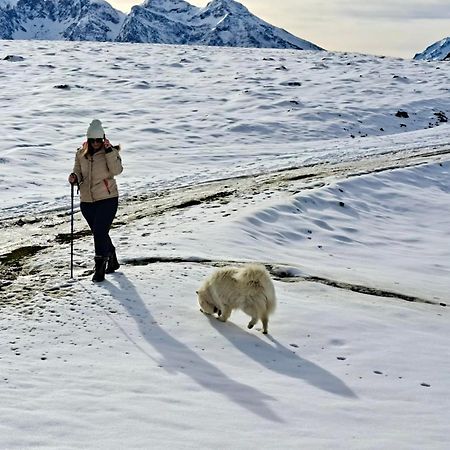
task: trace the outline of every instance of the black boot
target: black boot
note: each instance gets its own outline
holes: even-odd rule
[[[104,281],[105,277],[105,271],[108,260],[108,257],[99,256],[95,256],[95,272],[92,278],[92,281],[96,282],[100,282]]]
[[[110,256],[109,256],[105,272],[108,274],[115,272],[118,268],[119,270],[120,265],[117,259],[117,257],[115,249],[113,249],[113,250]]]

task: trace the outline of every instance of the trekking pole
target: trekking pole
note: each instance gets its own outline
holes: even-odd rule
[[[73,279],[73,244],[74,224],[74,185],[75,184],[71,183],[71,256],[70,267],[71,279]]]

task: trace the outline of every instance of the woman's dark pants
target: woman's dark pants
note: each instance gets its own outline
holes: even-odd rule
[[[108,257],[115,250],[109,235],[109,231],[118,209],[118,197],[113,198],[97,201],[92,203],[84,202],[80,202],[80,209],[90,228],[94,236],[95,254],[97,256]]]

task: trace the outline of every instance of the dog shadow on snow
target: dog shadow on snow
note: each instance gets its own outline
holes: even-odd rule
[[[301,379],[309,384],[333,394],[351,398],[357,398],[356,394],[341,380],[331,373],[308,360],[300,357],[291,349],[287,348],[269,334],[266,339],[262,339],[255,334],[246,331],[229,321],[225,323],[218,321],[214,316],[207,316],[213,328],[216,330],[240,351],[261,365],[272,371],[294,378]]]
[[[176,339],[163,329],[147,307],[140,295],[130,280],[122,273],[115,273],[114,279],[118,286],[106,280],[100,286],[108,291],[112,297],[120,302],[127,312],[135,321],[143,338],[161,355],[162,359],[155,358],[141,345],[136,342],[120,325],[116,319],[111,317],[115,324],[127,338],[132,343],[143,353],[171,374],[181,373],[189,377],[201,387],[226,397],[234,403],[265,419],[275,422],[282,423],[286,422],[268,405],[268,401],[276,401],[276,399],[248,385],[242,383],[231,378],[215,366],[203,358],[186,345]]]

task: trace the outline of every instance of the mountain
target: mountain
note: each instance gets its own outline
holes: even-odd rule
[[[201,19],[214,24],[212,28],[208,26],[208,31],[204,35],[201,42],[206,45],[273,48],[288,48],[304,50],[322,50],[321,48],[309,42],[295,36],[282,29],[273,26],[257,17],[251,13],[242,5],[232,0],[213,0],[200,14]]]
[[[414,58],[416,60],[450,60],[450,36],[435,43],[430,46],[424,51],[415,55]]]
[[[104,0],[98,0],[2,0],[0,4],[0,39],[34,39],[57,40],[70,40],[111,41],[115,39],[126,17],[124,13],[116,10]]]
[[[134,6],[128,15],[116,10],[104,0],[0,0],[0,39],[26,39],[107,41],[172,44],[185,44],[242,47],[282,48],[308,50],[323,50],[318,46],[299,38],[256,17],[243,5],[233,0],[213,0],[205,7],[201,8],[194,6],[183,0],[146,0],[140,5]]]
[[[195,44],[219,46],[244,47],[283,48],[314,50],[322,50],[318,46],[297,37],[279,28],[273,26],[255,16],[243,5],[233,0],[212,0],[205,8],[199,8],[191,5],[183,0],[146,0],[142,5],[133,7],[122,28],[117,40],[124,42],[138,42],[184,44]]]
[[[195,24],[191,21],[199,9],[182,0],[146,0],[143,4],[133,7],[130,13],[126,19],[118,36],[116,41],[123,42],[155,43],[170,44],[186,44],[191,42],[197,34]]]

